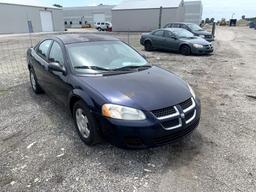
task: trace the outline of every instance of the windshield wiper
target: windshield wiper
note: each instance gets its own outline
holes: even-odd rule
[[[96,66],[76,66],[73,68],[78,69],[90,69],[94,70],[107,71],[112,71],[112,70],[100,67]]]
[[[140,70],[139,69],[151,68],[150,67],[152,66],[150,65],[144,65],[140,66],[128,65],[129,66],[125,66],[120,68],[113,69],[113,71],[126,71],[136,69]]]

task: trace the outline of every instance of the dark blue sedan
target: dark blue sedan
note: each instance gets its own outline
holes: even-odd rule
[[[117,39],[107,36],[76,34],[66,34],[45,39],[32,48],[27,51],[27,57],[32,89],[37,94],[45,92],[52,96],[55,100],[64,105],[71,111],[79,136],[86,144],[91,145],[97,143],[102,136],[111,143],[118,146],[126,148],[138,148],[153,147],[174,142],[189,134],[198,126],[200,118],[200,103],[192,89],[187,83],[174,74],[163,69],[149,64],[137,51]]]

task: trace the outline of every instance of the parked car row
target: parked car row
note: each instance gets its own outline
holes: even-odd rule
[[[161,49],[171,51],[179,52],[184,55],[197,54],[208,54],[213,52],[213,47],[211,43],[200,37],[195,36],[190,32],[184,29],[180,28],[163,28],[165,29],[161,29],[155,30],[149,33],[143,33],[141,37],[140,42],[145,48],[146,51],[151,51],[155,49]]]
[[[157,49],[179,52],[184,55],[198,54],[202,55],[203,54],[208,54],[213,53],[214,49],[211,43],[214,39],[212,35],[209,32],[205,31],[196,24],[184,23],[169,23],[164,28],[155,30],[149,33],[144,33],[141,35],[140,44],[144,46],[146,51],[151,51]]]

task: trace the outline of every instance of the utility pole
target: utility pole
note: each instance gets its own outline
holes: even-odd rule
[[[159,17],[159,30],[162,26],[162,7],[163,9],[162,5],[160,8]]]

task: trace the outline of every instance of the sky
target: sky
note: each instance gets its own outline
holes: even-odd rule
[[[223,18],[230,19],[233,14],[234,13],[235,13],[234,18],[240,19],[242,15],[246,15],[248,17],[256,17],[256,0],[202,0],[203,6],[203,19],[207,18],[207,17],[211,18],[213,17],[219,20],[219,19]],[[121,0],[67,0],[23,0],[22,3],[27,4],[31,4],[46,5],[50,6],[54,4],[59,4],[66,7],[75,6],[97,5],[103,3],[103,4],[114,5],[119,3],[123,1]],[[18,0],[0,0],[0,2],[20,3],[22,1]],[[184,1],[188,1],[190,0],[186,0]]]

